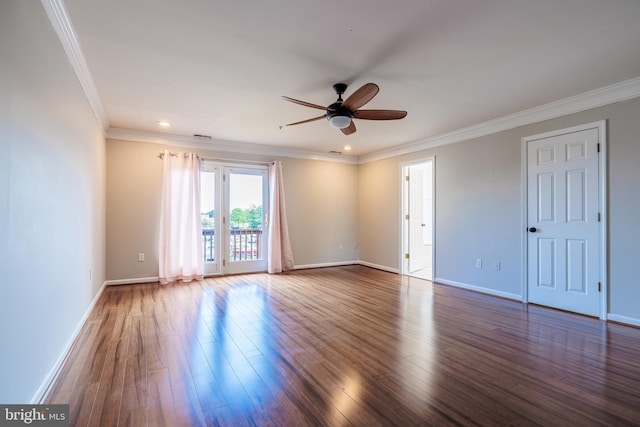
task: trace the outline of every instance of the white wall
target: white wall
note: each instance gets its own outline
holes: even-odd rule
[[[608,191],[609,223],[609,311],[611,319],[640,325],[640,283],[636,267],[640,253],[640,230],[635,221],[640,211],[640,98],[629,100],[459,143],[361,165],[359,171],[359,198],[361,259],[393,269],[398,269],[399,212],[400,163],[435,156],[436,212],[435,268],[437,277],[443,281],[481,289],[491,293],[518,298],[522,293],[522,243],[524,232],[521,222],[521,137],[602,120],[608,121],[609,186]],[[480,257],[488,268],[476,269],[474,261]],[[496,272],[493,266],[494,261],[501,261],[502,269]]]
[[[28,403],[58,360],[104,281],[105,233],[105,157],[104,136],[39,1],[0,1],[0,344],[0,403]]]

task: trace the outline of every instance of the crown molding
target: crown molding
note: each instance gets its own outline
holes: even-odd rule
[[[455,143],[500,132],[518,127],[552,119],[598,107],[635,98],[640,96],[640,77],[638,77],[560,100],[475,125],[414,142],[406,143],[360,156],[359,163],[361,164],[407,154],[443,145]]]
[[[321,160],[351,164],[358,164],[358,157],[340,154],[322,153],[304,150],[268,145],[239,142],[225,140],[207,139],[189,136],[122,128],[110,127],[105,134],[108,139],[121,140],[159,144],[233,154],[247,154],[260,156],[294,158],[312,160]]]
[[[91,74],[83,54],[78,40],[76,34],[65,6],[63,0],[41,0],[42,5],[54,30],[58,37],[93,111],[104,132],[109,128],[109,121]]]

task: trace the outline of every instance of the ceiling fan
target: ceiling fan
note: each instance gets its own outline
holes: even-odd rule
[[[338,94],[338,100],[327,107],[314,104],[284,96],[281,96],[284,100],[308,107],[327,111],[323,115],[313,118],[285,125],[290,126],[306,123],[326,118],[334,128],[339,128],[346,136],[356,132],[356,127],[352,119],[379,120],[395,120],[404,118],[407,114],[407,111],[391,110],[360,110],[360,108],[370,101],[379,92],[379,87],[373,83],[366,83],[352,94],[345,100],[342,99],[342,95],[346,90],[348,84],[342,83],[333,84],[334,91]]]

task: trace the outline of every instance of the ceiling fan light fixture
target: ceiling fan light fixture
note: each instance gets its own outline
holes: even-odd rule
[[[338,83],[334,85],[334,89],[338,95],[338,99],[333,103],[327,107],[302,101],[284,96],[282,98],[287,101],[304,106],[316,109],[324,110],[327,113],[321,116],[288,124],[286,126],[298,125],[311,122],[325,118],[329,121],[330,125],[334,128],[340,129],[344,135],[350,135],[356,132],[356,125],[351,121],[355,118],[369,120],[395,120],[404,118],[407,114],[407,111],[391,110],[361,110],[359,109],[373,99],[379,91],[379,87],[374,83],[367,83],[358,89],[345,100],[342,99],[342,95],[348,86],[343,83]]]
[[[350,125],[351,121],[351,117],[350,116],[340,115],[335,115],[329,119],[329,121],[332,127],[340,129],[346,128]]]

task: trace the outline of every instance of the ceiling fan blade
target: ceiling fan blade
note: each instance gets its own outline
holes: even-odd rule
[[[372,83],[367,83],[361,87],[352,94],[343,102],[342,106],[347,108],[352,111],[356,111],[370,101],[378,92],[379,88],[376,84]]]
[[[341,130],[345,135],[349,135],[356,132],[356,127],[353,121],[354,120],[352,120],[349,126],[345,128],[341,129]]]
[[[312,108],[323,110],[327,111],[327,107],[325,107],[318,105],[299,100],[284,96],[281,98],[287,101]]]
[[[284,125],[286,126],[290,126],[302,124],[326,118],[326,114],[317,117],[301,121],[288,124]]]
[[[370,120],[395,120],[404,118],[407,115],[407,111],[391,110],[357,110],[353,116],[354,118]]]

